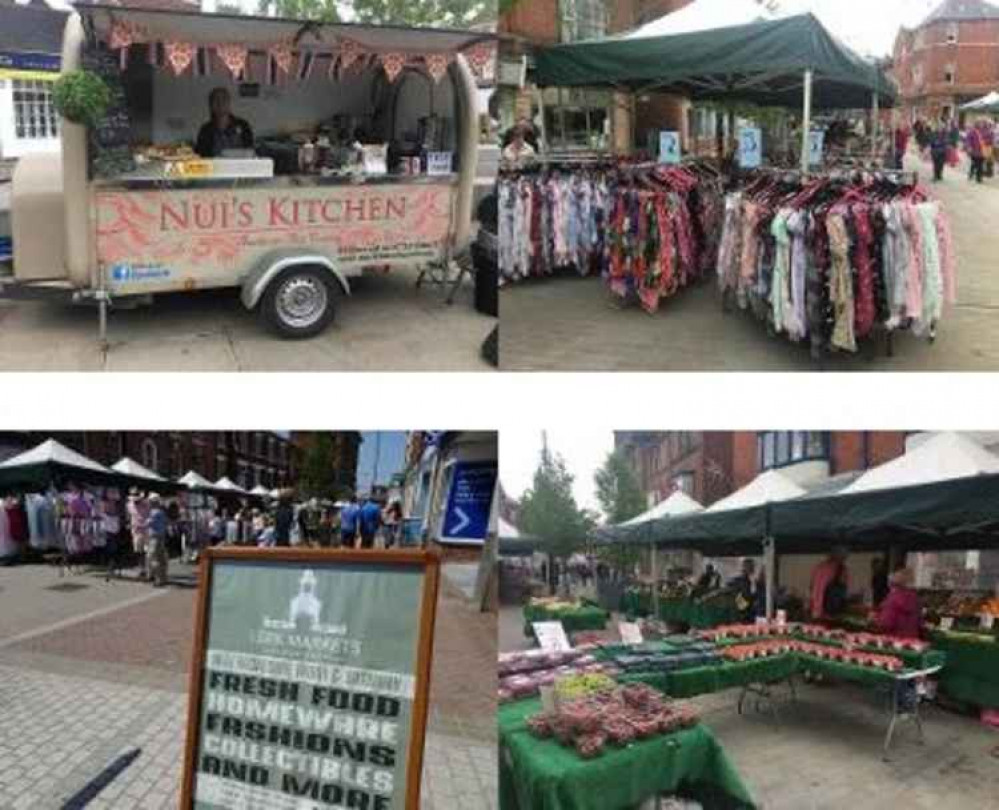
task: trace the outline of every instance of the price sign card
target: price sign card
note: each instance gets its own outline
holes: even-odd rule
[[[542,649],[548,651],[561,652],[568,651],[572,649],[562,624],[557,622],[536,622],[532,624],[535,635]]]
[[[621,639],[624,644],[629,645],[638,645],[642,644],[644,640],[640,626],[636,623],[623,622],[619,622],[618,626]]]

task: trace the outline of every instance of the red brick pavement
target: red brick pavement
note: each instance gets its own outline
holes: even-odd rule
[[[175,675],[180,686],[189,667],[196,591],[177,588],[158,598],[31,639],[9,648],[10,652],[49,660],[74,661],[147,668]],[[495,734],[497,630],[495,614],[482,614],[472,608],[460,593],[445,581],[442,585],[437,614],[431,693],[431,726],[435,731],[483,739]],[[113,680],[117,679],[116,666],[108,666],[100,676]]]

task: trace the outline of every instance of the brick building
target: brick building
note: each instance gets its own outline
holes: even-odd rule
[[[950,116],[956,114],[960,106],[995,90],[999,83],[999,6],[980,0],[946,0],[915,29],[899,31],[894,48],[893,73],[900,88],[907,120],[938,118],[942,114]]]
[[[597,38],[630,30],[689,5],[692,0],[515,0],[511,7],[500,15],[498,32],[505,36],[502,59],[507,61],[530,56],[533,49],[537,47]],[[545,91],[546,127],[551,145],[558,147],[586,147],[586,134],[604,129],[613,134],[613,147],[624,152],[632,146],[631,115],[625,97],[604,91],[550,89]],[[682,99],[664,94],[649,94],[639,98],[636,113],[636,130],[674,128],[686,135],[690,132],[690,105]],[[508,88],[500,93],[500,118],[504,129],[520,117],[536,117],[537,109],[534,89],[529,87],[518,92]],[[614,114],[613,124],[606,120],[609,114]]]
[[[679,489],[708,507],[749,483],[761,472],[770,469],[783,469],[806,486],[817,485],[833,477],[874,467],[904,454],[907,434],[903,432],[813,432],[770,431],[766,432],[671,432],[655,433],[621,432],[616,434],[616,447],[628,457],[651,506],[663,500]]]
[[[225,476],[246,489],[261,485],[270,489],[294,485],[312,434],[302,433],[285,434],[269,431],[88,431],[44,432],[0,432],[0,447],[5,458],[30,448],[47,439],[51,438],[108,467],[126,455],[164,477],[176,479],[191,469],[213,482]],[[360,436],[357,432],[334,433],[334,449],[330,461],[339,477],[353,486]]]

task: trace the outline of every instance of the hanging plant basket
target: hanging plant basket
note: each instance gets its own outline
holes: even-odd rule
[[[63,75],[55,81],[52,91],[53,104],[61,116],[70,122],[92,128],[99,126],[105,118],[112,100],[112,92],[108,85],[95,73],[85,70],[74,70]]]

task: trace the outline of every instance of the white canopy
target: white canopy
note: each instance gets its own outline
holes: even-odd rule
[[[0,469],[10,469],[45,464],[54,464],[113,475],[112,471],[106,467],[66,447],[52,438],[43,442],[34,448],[7,460],[0,465]]]
[[[506,539],[518,539],[522,536],[519,530],[500,516],[498,519],[498,537]]]
[[[193,489],[214,489],[215,485],[195,471],[192,470],[179,479],[178,483]]]
[[[126,456],[122,458],[112,466],[112,469],[120,473],[133,477],[146,479],[159,482],[165,482],[165,479],[153,471]]]
[[[948,432],[937,435],[898,458],[870,470],[840,493],[847,494],[917,485],[987,474],[999,473],[999,457],[985,449],[975,441],[959,433]]]
[[[224,476],[215,482],[214,486],[216,489],[233,492],[244,493],[247,491],[232,481],[232,480],[225,476]]]
[[[987,95],[966,104],[960,108],[965,111],[973,111],[990,112],[999,111],[999,92],[993,91]]]
[[[712,513],[728,511],[795,499],[806,494],[806,490],[778,471],[770,470],[759,475],[751,483],[710,507],[705,511]]]
[[[251,494],[264,497],[270,497],[270,492],[267,488],[259,484],[250,491]]]
[[[704,507],[694,499],[682,492],[678,491],[648,511],[622,524],[624,526],[632,526],[639,525],[666,517],[676,517],[705,511]]]
[[[697,0],[677,11],[670,13],[624,35],[624,39],[638,39],[701,32],[721,27],[736,26],[774,18],[773,14],[769,12],[754,0]]]

